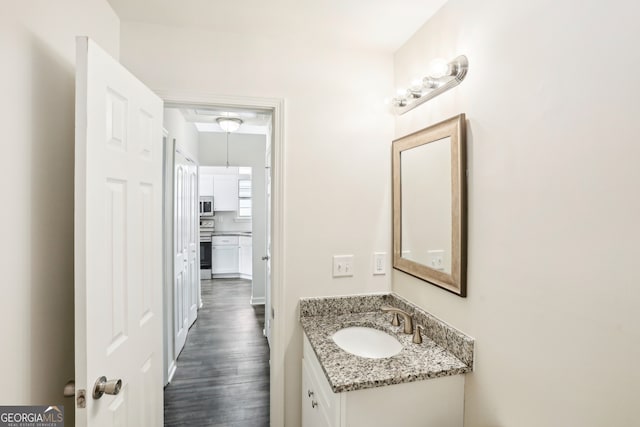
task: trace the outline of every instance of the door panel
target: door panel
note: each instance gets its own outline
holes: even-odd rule
[[[178,152],[176,152],[175,159],[175,207],[174,216],[175,230],[174,247],[175,260],[174,265],[175,277],[174,300],[175,326],[174,334],[175,338],[175,354],[177,358],[185,344],[189,326],[188,311],[187,307],[188,303],[188,296],[184,295],[189,291],[189,283],[190,279],[188,265],[187,239],[188,229],[186,222],[188,217],[186,200],[188,195],[188,181],[186,159]]]
[[[175,238],[175,266],[176,278],[174,295],[176,324],[175,335],[175,351],[176,357],[185,345],[188,329],[196,320],[200,297],[199,292],[200,273],[199,268],[199,199],[197,189],[198,179],[197,168],[194,162],[183,155],[180,151],[176,150],[175,155],[175,216],[174,220],[176,233]]]
[[[266,239],[265,252],[266,258],[264,267],[265,269],[265,324],[264,333],[270,346],[271,344],[271,323],[272,319],[271,286],[271,223],[272,219],[271,202],[271,167],[265,168],[266,196],[265,200],[266,206]],[[270,145],[266,155],[267,163],[270,165],[271,155]]]
[[[199,204],[197,167],[192,161],[188,168],[190,188],[189,197],[189,230],[190,228],[188,247],[188,266],[190,275],[189,322],[190,326],[196,321],[200,297],[200,289],[199,285],[200,281],[199,262],[198,249],[199,251]]]
[[[76,390],[86,390],[86,408],[76,408],[76,423],[78,427],[129,426],[161,426],[163,417],[162,388],[162,152],[162,101],[118,63],[85,36],[77,38],[75,191],[75,342]],[[92,399],[92,391],[97,378],[122,379],[122,387],[118,395],[104,395],[98,399]]]

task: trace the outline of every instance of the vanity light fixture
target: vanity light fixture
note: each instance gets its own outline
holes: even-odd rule
[[[403,114],[413,109],[427,101],[456,86],[462,82],[466,75],[468,70],[468,61],[465,55],[461,55],[449,62],[439,59],[433,60],[429,67],[428,75],[421,80],[417,80],[413,81],[408,89],[404,89],[398,90],[397,96],[393,98],[393,104],[397,114]]]
[[[240,126],[243,122],[241,119],[233,117],[220,117],[215,120],[221,128],[226,132],[226,167],[229,168],[229,134],[238,130]]]

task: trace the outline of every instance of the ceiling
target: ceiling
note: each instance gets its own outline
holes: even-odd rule
[[[199,132],[224,132],[217,123],[216,119],[220,117],[233,117],[241,119],[243,123],[236,133],[265,134],[268,132],[268,126],[271,120],[271,112],[263,110],[255,110],[246,108],[218,107],[209,106],[205,107],[192,107],[184,106],[179,109],[186,121],[195,124]]]
[[[219,32],[250,36],[301,38],[319,43],[339,43],[344,47],[353,47],[394,51],[401,47],[447,0],[324,0],[312,2],[305,0],[234,0],[108,0],[122,21],[133,21],[175,26],[203,28]]]

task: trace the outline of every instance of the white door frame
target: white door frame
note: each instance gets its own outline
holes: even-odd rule
[[[225,106],[238,108],[266,109],[271,110],[273,123],[272,156],[272,224],[271,231],[272,235],[271,284],[272,309],[275,315],[272,321],[272,331],[270,351],[270,426],[284,426],[284,358],[285,352],[284,341],[284,317],[281,311],[284,306],[285,287],[284,262],[284,238],[285,234],[284,207],[285,146],[284,135],[284,100],[276,98],[260,98],[206,94],[201,93],[160,90],[154,90],[164,101],[164,108],[189,105],[202,107],[211,106]]]

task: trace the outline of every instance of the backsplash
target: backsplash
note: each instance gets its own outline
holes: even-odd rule
[[[237,221],[237,212],[233,211],[217,211],[214,216],[215,224],[215,231],[219,232],[222,231],[233,231],[252,232],[252,225],[251,220],[243,220]]]

